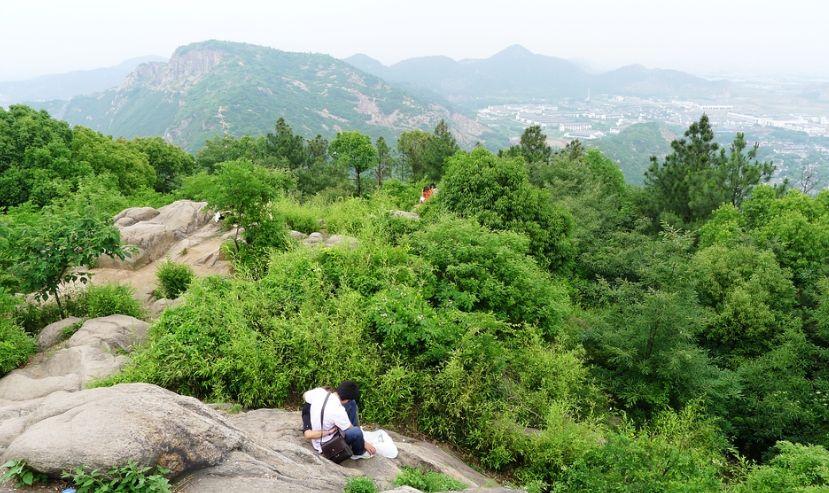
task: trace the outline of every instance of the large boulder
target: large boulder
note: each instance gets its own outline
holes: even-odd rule
[[[104,317],[88,320],[66,341],[56,346],[52,350],[36,355],[27,366],[13,371],[0,380],[0,404],[12,401],[20,401],[40,398],[57,391],[77,391],[93,380],[109,376],[120,370],[129,358],[124,353],[137,343],[145,338],[149,326],[146,322],[124,315],[113,315]]]
[[[151,207],[132,207],[122,211],[114,217],[113,221],[118,226],[122,226],[124,227],[129,226],[138,222],[148,220],[158,215],[159,211]]]
[[[64,330],[73,325],[83,321],[82,319],[71,316],[69,317],[58,321],[48,325],[41,330],[38,336],[38,346],[40,350],[44,350],[56,344],[64,339]]]
[[[121,384],[113,387],[90,389],[72,393],[56,392],[41,400],[35,411],[25,406],[0,407],[3,428],[14,428],[21,431],[6,443],[0,443],[0,450],[4,450],[1,460],[24,459],[32,468],[53,476],[80,465],[93,469],[103,470],[133,461],[141,465],[160,465],[170,469],[174,475],[219,464],[233,450],[240,449],[244,439],[240,432],[228,424],[223,417],[196,399],[179,395],[156,386],[145,384]]]
[[[99,257],[98,267],[111,268],[139,268],[163,256],[173,245],[209,222],[212,216],[206,210],[207,203],[188,200],[180,200],[158,209],[154,215],[151,208],[128,208],[117,216],[115,221],[120,231],[122,243],[130,246],[128,259],[123,260],[106,256]],[[136,220],[143,217],[147,219]]]

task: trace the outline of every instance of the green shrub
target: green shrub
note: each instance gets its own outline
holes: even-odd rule
[[[1,466],[5,471],[0,478],[0,485],[8,481],[13,481],[18,488],[27,488],[39,483],[46,483],[47,477],[43,474],[35,471],[28,466],[25,460],[10,460]]]
[[[349,478],[344,489],[344,493],[376,493],[380,490],[378,488],[372,479],[364,476],[355,477]]]
[[[30,356],[35,353],[37,346],[33,338],[18,326],[14,324],[11,320],[0,318],[0,376],[4,375],[27,361]]]
[[[25,303],[21,304],[12,314],[12,320],[29,334],[36,334],[44,327],[63,318],[56,303],[52,302],[42,303],[43,304]],[[76,316],[83,311],[78,305],[77,298],[66,297],[64,300],[64,307],[68,313]]]
[[[160,466],[156,467],[139,466],[131,461],[126,465],[109,469],[106,473],[102,473],[97,470],[88,471],[80,466],[71,471],[64,472],[61,477],[72,480],[77,489],[77,493],[170,493],[170,483],[165,477],[170,471]]]
[[[543,266],[555,269],[567,267],[572,260],[573,252],[571,236],[572,219],[567,212],[554,205],[548,193],[532,185],[522,158],[498,158],[481,146],[468,153],[458,153],[447,160],[447,168],[437,194],[436,207],[446,209],[460,216],[473,218],[483,225],[494,230],[511,230],[526,235],[530,241],[529,250]]]
[[[91,285],[82,293],[78,296],[76,308],[73,315],[89,318],[103,317],[115,314],[120,314],[140,318],[144,317],[144,311],[140,303],[135,299],[133,290],[130,286],[115,284],[105,284],[101,285]]]
[[[274,205],[274,210],[284,218],[289,229],[308,234],[320,230],[319,209],[307,205],[301,204],[286,198],[284,198],[277,201]]]
[[[666,412],[659,416],[648,428],[638,431],[626,429],[610,434],[605,444],[589,451],[576,461],[565,473],[561,481],[557,482],[553,491],[570,493],[608,491],[623,493],[657,492],[676,493],[713,493],[723,491],[719,473],[726,464],[721,454],[724,447],[724,440],[712,424],[701,419],[695,407],[691,406],[681,413]]]
[[[467,488],[466,484],[448,476],[442,473],[431,471],[425,471],[410,467],[403,467],[401,471],[395,479],[395,486],[410,486],[426,493],[449,491],[458,491]]]
[[[795,444],[787,441],[779,441],[775,447],[777,454],[767,464],[754,467],[750,470],[745,479],[733,489],[734,493],[773,493],[787,491],[798,492],[825,491],[829,486],[829,452],[823,446],[813,445]]]
[[[193,270],[188,265],[176,263],[167,259],[158,268],[156,274],[161,292],[165,298],[172,299],[178,298],[180,294],[186,291],[194,276]]]
[[[561,283],[552,280],[548,274],[538,267],[528,255],[528,243],[526,237],[510,232],[491,232],[469,220],[447,219],[428,226],[413,235],[410,242],[413,252],[430,262],[436,271],[435,298],[440,303],[468,311],[472,310],[491,311],[509,322],[537,324],[550,338],[557,333],[561,321],[569,310],[568,293]]]

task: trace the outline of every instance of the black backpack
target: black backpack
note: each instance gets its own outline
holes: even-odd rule
[[[340,429],[335,426],[335,431],[326,442],[322,442],[324,436],[320,438],[322,456],[335,463],[339,464],[353,455],[352,450],[346,441]],[[324,434],[324,413],[327,402],[330,397],[331,393],[327,394],[321,410],[321,430]]]

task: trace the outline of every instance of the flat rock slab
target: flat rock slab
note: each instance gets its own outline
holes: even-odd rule
[[[219,464],[232,450],[240,448],[244,440],[240,432],[228,424],[222,416],[196,399],[179,395],[156,386],[145,384],[123,384],[112,387],[91,389],[75,392],[56,392],[40,400],[34,408],[27,404],[0,407],[0,416],[4,423],[3,428],[21,430],[9,441],[11,433],[0,435],[8,443],[0,443],[0,450],[4,450],[0,461],[23,458],[32,468],[53,476],[79,465],[103,470],[132,461],[142,465],[161,465],[171,470],[174,475]]]
[[[399,454],[396,460],[378,456],[367,459],[353,461],[347,460],[341,464],[342,467],[374,479],[382,489],[392,489],[394,481],[402,467],[406,466],[442,472],[472,487],[478,487],[495,485],[494,481],[472,469],[448,451],[428,442],[412,439],[389,431],[398,448]],[[301,417],[299,412],[271,409],[260,409],[228,416],[228,420],[248,436],[256,437],[263,443],[277,444],[284,453],[293,454],[297,461],[309,454],[318,455],[300,433]]]
[[[35,399],[60,391],[74,392],[80,390],[92,380],[106,377],[118,372],[127,361],[125,352],[130,350],[132,346],[146,337],[149,326],[146,322],[126,315],[113,315],[89,320],[82,325],[75,334],[66,341],[36,355],[26,367],[13,371],[0,380],[0,405],[8,402]]]

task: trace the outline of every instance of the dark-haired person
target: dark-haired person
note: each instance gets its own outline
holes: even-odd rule
[[[321,444],[337,429],[341,430],[346,441],[352,449],[353,454],[352,459],[368,458],[376,453],[376,449],[371,443],[365,442],[362,430],[359,426],[357,399],[359,399],[359,388],[354,382],[344,381],[333,393],[330,388],[319,387],[305,392],[303,396],[306,403],[302,408],[303,431],[305,438],[311,440],[316,451],[321,452]],[[324,422],[320,423],[321,410],[327,396],[328,398],[325,409]]]

